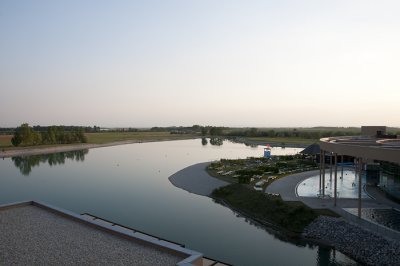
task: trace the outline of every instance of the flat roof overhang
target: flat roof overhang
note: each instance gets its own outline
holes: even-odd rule
[[[77,247],[93,246],[90,241],[96,241],[98,234],[105,235],[108,239],[121,244],[122,239],[130,241],[134,250],[136,245],[146,251],[152,257],[162,258],[164,253],[167,256],[176,256],[177,260],[176,265],[184,266],[193,265],[202,265],[203,258],[203,254],[186,248],[182,245],[152,236],[139,231],[86,214],[80,215],[42,202],[34,201],[28,201],[9,204],[0,205],[0,226],[5,230],[12,230],[13,239],[9,239],[13,245],[8,247],[4,250],[0,250],[0,252],[6,252],[11,248],[14,253],[31,258],[38,258],[43,259],[48,262],[56,262],[60,263],[71,260],[71,257],[66,258],[54,255],[46,249],[55,249],[59,253],[64,254],[71,247],[73,252]],[[23,219],[12,217],[12,224],[8,223],[6,218],[2,219],[2,212],[17,209],[25,207],[31,208],[36,207],[39,212],[45,212],[44,215],[35,215],[35,219],[27,217],[29,219]],[[66,243],[61,239],[57,243],[55,248],[53,239],[44,237],[39,239],[27,236],[24,232],[31,232],[44,227],[47,232],[42,232],[48,234],[50,231],[53,236],[67,234],[70,242]],[[39,254],[26,254],[26,249],[19,250],[23,246],[30,245],[35,246],[39,244],[43,244],[41,249],[35,249]],[[141,265],[153,265],[139,261],[136,257],[128,264]],[[97,253],[91,254],[90,252],[83,254],[93,257],[89,261],[96,264]],[[85,241],[90,243],[85,243],[81,246],[72,244],[75,240],[80,242]],[[107,249],[99,251],[109,259]],[[80,232],[85,232],[86,238],[81,234],[74,234],[75,229]],[[45,213],[52,215],[49,220]],[[42,235],[40,231],[34,235]],[[124,256],[119,254],[117,259]],[[19,230],[19,226],[26,230]],[[44,251],[47,256],[42,256]],[[48,228],[47,224],[53,225]],[[73,231],[64,232],[69,229]],[[21,220],[21,225],[17,222]],[[51,240],[48,244],[46,240]],[[152,253],[154,249],[156,253]],[[40,225],[38,224],[43,224],[47,226]],[[104,243],[100,241],[99,244]],[[21,243],[24,245],[17,245]]]
[[[358,136],[356,137],[335,137],[323,138],[319,140],[320,149],[326,151],[335,153],[339,155],[346,155],[364,159],[368,160],[372,160],[385,161],[400,164],[400,146],[390,145],[391,140],[374,139],[370,138],[363,138]]]

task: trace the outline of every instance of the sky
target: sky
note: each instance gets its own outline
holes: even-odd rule
[[[400,1],[339,0],[335,1],[275,0],[251,1],[220,0],[98,1],[82,1],[0,0],[0,127],[11,127],[26,122],[32,125],[96,125],[104,127],[133,127],[209,125],[217,126],[270,127],[349,126],[373,125],[400,126],[399,112],[400,108]]]

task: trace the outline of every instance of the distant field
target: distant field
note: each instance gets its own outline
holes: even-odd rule
[[[88,139],[88,143],[93,144],[103,144],[112,142],[133,140],[142,141],[174,140],[187,139],[193,138],[198,136],[197,135],[185,134],[171,134],[168,132],[105,132],[103,133],[85,133]],[[14,149],[25,149],[29,147],[12,147],[11,141],[12,135],[0,135],[0,148],[5,150]],[[69,144],[54,144],[52,145],[46,145],[34,146],[45,148],[43,147],[63,146]]]
[[[104,132],[100,133],[85,133],[88,139],[88,143],[95,144],[103,144],[112,142],[133,140],[142,141],[172,140],[187,139],[198,137],[197,135],[187,134],[171,134],[168,132]],[[260,142],[270,143],[301,144],[311,144],[319,141],[316,139],[289,138],[282,137],[278,138],[260,137],[249,137],[245,139]],[[14,148],[11,143],[12,135],[0,135],[0,148],[9,149]],[[39,147],[58,146],[60,145],[43,145]]]
[[[284,138],[286,137],[278,137],[274,138],[270,137],[246,137],[246,139],[259,142],[265,142],[267,145],[270,141],[270,143],[276,143],[295,144],[311,144],[315,143],[319,141],[319,139],[307,139],[290,137]]]
[[[197,137],[197,135],[185,134],[171,134],[168,132],[105,132],[103,133],[87,133],[86,135],[88,139],[88,143],[101,144],[119,141],[136,140],[142,141],[159,140],[172,140],[187,139]]]
[[[0,147],[3,148],[10,147],[12,146],[11,141],[12,135],[0,135]]]

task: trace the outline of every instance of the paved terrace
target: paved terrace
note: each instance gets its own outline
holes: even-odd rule
[[[312,208],[329,208],[335,210],[343,208],[358,208],[358,199],[338,198],[337,203],[338,207],[334,209],[333,202],[333,198],[305,197],[299,197],[296,192],[297,185],[301,182],[312,176],[319,175],[319,170],[314,170],[290,175],[275,181],[266,188],[266,193],[279,193],[284,201],[301,201]],[[378,191],[378,189],[372,187],[368,187],[367,192],[373,198],[362,198],[362,208],[376,208],[391,207],[400,209],[400,205],[387,199],[383,194]]]
[[[369,222],[364,219],[360,219],[356,216],[349,213],[343,209],[350,208],[358,208],[358,199],[338,198],[337,201],[337,205],[335,208],[333,198],[307,197],[299,197],[296,192],[298,184],[304,180],[312,176],[319,175],[319,170],[314,170],[295,174],[284,177],[275,181],[268,186],[265,191],[267,193],[279,193],[284,201],[300,201],[312,208],[317,209],[321,209],[326,208],[334,211],[342,216],[349,221],[357,224],[386,236],[388,236],[400,240],[400,232],[390,230]],[[388,199],[378,188],[372,187],[367,187],[367,193],[373,198],[362,198],[362,208],[393,208],[400,209],[400,204],[394,202]]]
[[[0,206],[0,265],[45,265],[49,264],[76,265],[202,265],[202,254],[189,250],[177,244],[157,239],[148,235],[143,234],[124,227],[108,223],[103,220],[96,221],[93,216],[87,215],[81,216],[40,203],[32,202],[19,203],[21,204]]]

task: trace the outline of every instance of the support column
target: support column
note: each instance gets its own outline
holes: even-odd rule
[[[337,202],[337,153],[334,154],[335,162],[335,166],[334,183],[334,205],[336,208]]]
[[[343,180],[343,171],[344,165],[343,167],[344,163],[344,155],[341,155],[341,164],[342,162],[341,169],[341,177]]]
[[[359,168],[359,174],[358,191],[358,217],[361,218],[361,200],[362,184],[362,158],[359,158],[358,162]]]
[[[322,174],[322,150],[320,150],[319,159],[319,195],[321,194],[321,190]]]
[[[333,159],[332,152],[330,152],[330,181],[332,184],[332,177],[333,163]]]
[[[358,166],[359,168],[358,163],[358,158],[355,158],[354,161],[354,172],[355,178],[358,176]],[[357,180],[353,180],[355,181]]]
[[[322,197],[325,197],[325,151],[322,152],[323,158],[323,165],[322,172],[323,170],[322,177]]]

